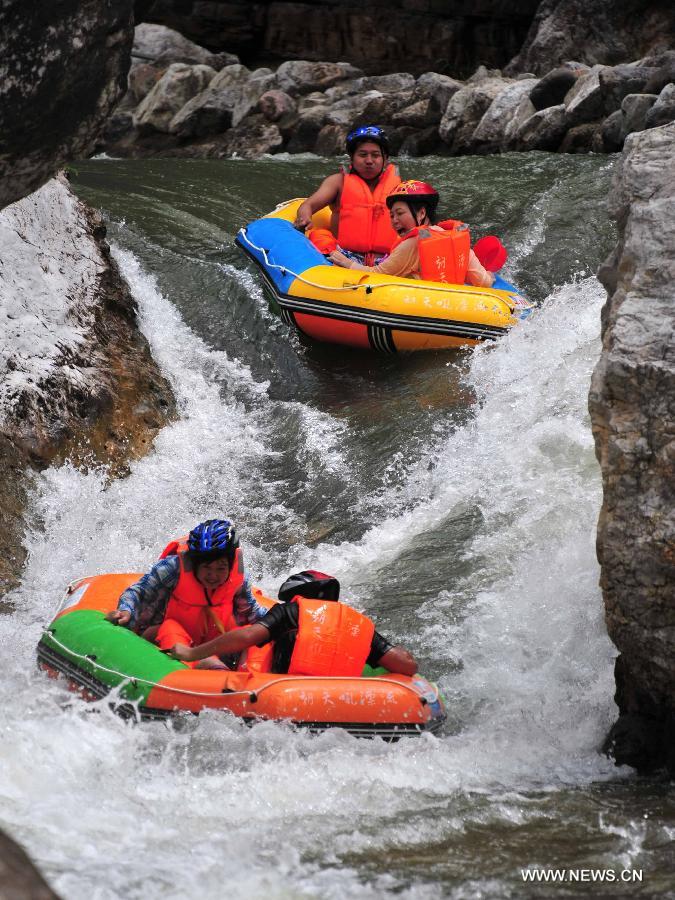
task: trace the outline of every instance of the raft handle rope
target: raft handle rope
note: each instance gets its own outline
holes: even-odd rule
[[[128,674],[100,664],[90,655],[78,653],[65,645],[55,637],[55,629],[49,627],[42,630],[44,635],[49,635],[49,639],[64,651],[70,657],[86,661],[98,670],[121,677],[134,688],[140,683],[166,691],[196,697],[223,697],[224,691],[213,692],[197,691],[162,684],[153,680],[129,676]],[[282,677],[273,680],[255,690],[228,690],[226,696],[247,695],[251,704],[257,703],[261,693],[276,684],[286,682],[287,678]],[[413,686],[394,680],[377,676],[367,679],[369,683],[374,682],[390,684],[405,688],[421,700],[425,700]],[[294,680],[313,681],[354,681],[352,676],[311,676],[299,675],[292,676]],[[433,684],[436,692],[434,701],[438,699],[438,688]]]
[[[333,292],[352,292],[364,288],[366,294],[370,294],[377,288],[402,287],[431,292],[447,293],[447,287],[425,285],[421,286],[415,284],[413,279],[409,279],[410,284],[401,285],[401,281],[380,283],[368,285],[362,283],[349,285],[337,286],[326,285],[314,282],[295,272],[286,266],[281,266],[270,261],[265,248],[257,246],[249,239],[245,228],[240,228],[238,235],[248,246],[262,255],[268,268],[279,270],[284,277],[289,274],[302,283],[317,289]],[[516,304],[504,297],[479,290],[461,291],[463,296],[484,297],[491,301],[501,301],[507,308],[512,315],[516,309]]]

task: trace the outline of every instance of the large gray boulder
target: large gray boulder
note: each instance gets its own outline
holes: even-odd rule
[[[225,52],[213,53],[188,39],[178,32],[161,24],[143,23],[135,27],[132,54],[135,60],[161,67],[167,67],[173,63],[182,63],[190,65],[207,65],[217,71],[228,65],[239,63],[237,55]]]
[[[299,114],[298,120],[293,130],[288,143],[287,150],[292,153],[310,152],[314,149],[319,134],[327,122],[328,110],[326,106],[317,106],[302,110]]]
[[[530,95],[530,98],[535,109],[537,111],[562,103],[568,93],[574,85],[577,79],[583,72],[580,68],[567,65],[555,68],[549,72],[535,84]]]
[[[366,109],[373,101],[380,100],[385,96],[380,92],[375,90],[371,90],[360,94],[351,95],[332,104],[326,112],[326,119],[329,124],[337,125],[348,128],[354,125],[359,118],[363,116]]]
[[[675,121],[675,84],[667,84],[660,93],[657,99],[647,114],[645,122],[647,128],[651,128],[674,121]]]
[[[476,150],[484,152],[497,150],[507,145],[506,132],[508,126],[515,117],[523,99],[529,98],[537,79],[524,79],[510,84],[501,91],[497,95],[480,120],[471,138],[471,144]]]
[[[588,65],[601,64],[611,66],[643,57],[654,48],[672,46],[672,36],[675,32],[675,4],[658,0],[594,0],[591,4],[586,0],[541,0],[527,37],[518,54],[503,71],[509,75],[526,71],[542,76],[555,66],[571,59],[578,60]]]
[[[451,97],[439,126],[439,136],[451,148],[451,152],[456,153],[466,152],[471,145],[471,139],[476,127],[484,114],[497,96],[510,82],[501,78],[485,78],[473,83],[468,83]]]
[[[182,138],[191,138],[221,133],[231,127],[237,126],[255,109],[261,96],[267,91],[272,89],[278,84],[275,76],[270,69],[264,68],[251,72],[245,66],[233,65],[222,69],[209,84],[207,88],[188,101],[175,115],[170,122],[169,131]]]
[[[657,100],[657,95],[651,94],[629,94],[623,98],[621,105],[621,110],[624,120],[624,130],[626,134],[642,131],[646,128],[647,116],[649,112]]]
[[[445,111],[449,101],[453,95],[463,87],[463,83],[449,76],[433,72],[426,72],[417,79],[415,86],[414,95],[415,100],[422,99],[432,99],[437,103],[442,115]]]
[[[216,75],[216,71],[206,65],[191,65],[176,63],[171,65],[137,108],[133,116],[134,124],[141,134],[156,132],[169,133],[172,120],[178,111],[182,109],[189,100],[206,88]]]
[[[362,71],[348,63],[316,62],[301,60],[294,60],[281,63],[277,70],[278,88],[293,96],[302,95],[317,91],[323,91],[344,80],[357,78],[362,75]]]
[[[609,635],[621,653],[617,691],[621,727],[614,730],[607,747],[619,763],[627,763],[647,770],[666,764],[675,773],[675,746],[672,739],[675,716],[675,456],[673,449],[673,424],[675,401],[675,123],[628,136],[610,198],[610,213],[619,224],[619,243],[598,274],[609,295],[602,313],[602,352],[592,378],[589,404],[597,456],[602,470],[603,502],[598,525],[597,546]],[[639,760],[631,749],[641,742]]]
[[[554,151],[558,149],[567,131],[569,125],[564,103],[533,113],[519,128],[515,136],[516,148],[523,151],[536,150],[543,150]]]
[[[599,74],[599,80],[605,112],[609,114],[620,108],[622,100],[626,95],[641,93],[647,83],[657,72],[656,68],[639,65],[635,62],[611,67],[604,67]]]
[[[121,0],[115,3],[101,3],[96,0],[64,0],[58,3],[28,3],[17,0],[4,0],[0,9],[0,209],[37,189],[67,162],[90,155],[109,115],[125,93],[133,31],[133,0]]]
[[[601,87],[601,78],[605,70],[604,66],[596,65],[588,72],[579,77],[564,99],[567,119],[570,125],[575,125],[593,121],[602,116],[604,108],[604,100]]]

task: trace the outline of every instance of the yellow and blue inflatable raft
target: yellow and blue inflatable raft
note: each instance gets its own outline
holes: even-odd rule
[[[235,242],[261,269],[268,296],[278,305],[283,319],[308,337],[321,341],[388,352],[443,349],[474,345],[499,338],[518,322],[529,315],[533,307],[513,286],[498,276],[490,289],[382,275],[341,268],[330,263],[293,224],[301,198],[280,205],[272,213],[240,229]],[[312,228],[329,228],[331,210],[324,208],[313,216]]]

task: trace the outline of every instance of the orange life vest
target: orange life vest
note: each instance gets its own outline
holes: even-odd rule
[[[297,596],[293,600],[299,607],[297,635],[287,673],[320,676],[360,676],[370,652],[375,629],[372,620],[348,606],[335,601],[312,600]]]
[[[241,550],[237,548],[228,580],[209,596],[207,590],[197,579],[193,573],[188,555],[183,552],[179,552],[180,570],[179,580],[168,602],[165,617],[180,622],[195,643],[201,643],[237,627],[233,615],[234,596],[244,583],[244,570]]]
[[[420,263],[420,277],[425,280],[461,285],[465,283],[469,263],[470,243],[470,234],[467,227],[460,220],[445,220],[438,223],[437,227],[444,228],[442,233],[427,226],[418,226],[399,238],[392,249],[412,237],[417,237]]]
[[[397,236],[391,225],[386,198],[400,182],[400,177],[395,166],[390,163],[383,171],[373,191],[359,175],[345,172],[340,202],[337,240],[340,246],[347,250],[363,253],[374,252],[388,254]]]

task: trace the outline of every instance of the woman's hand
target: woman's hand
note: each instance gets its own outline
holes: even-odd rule
[[[351,268],[352,264],[352,260],[350,259],[338,250],[335,250],[330,253],[328,257],[330,261],[337,265],[341,267],[347,268]]]
[[[128,625],[131,619],[131,613],[127,610],[116,609],[106,614],[106,619],[113,624],[125,626]]]

